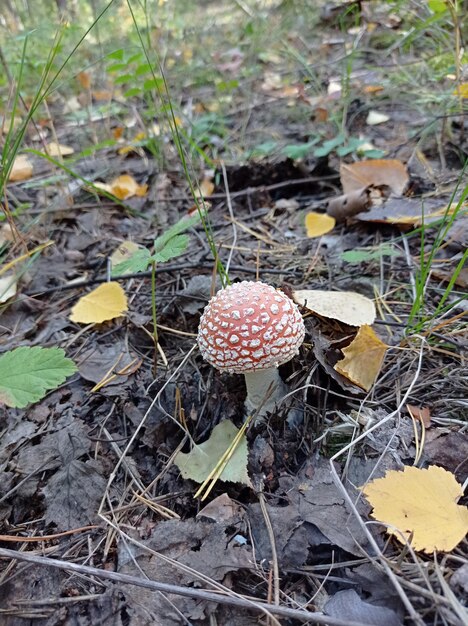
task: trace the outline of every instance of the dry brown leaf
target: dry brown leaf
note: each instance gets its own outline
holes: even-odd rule
[[[366,391],[369,391],[378,376],[388,346],[379,339],[369,325],[360,326],[358,333],[349,346],[341,350],[346,357],[335,364],[334,369],[352,382]]]
[[[359,213],[367,210],[370,204],[370,194],[368,188],[362,188],[329,200],[327,206],[327,214],[340,221],[353,216]]]
[[[375,320],[376,314],[375,306],[372,300],[358,293],[352,292],[338,292],[318,290],[297,290],[293,292],[293,299],[299,304],[311,311],[321,316],[337,320],[352,326],[360,326],[372,324]]]
[[[108,184],[98,182],[94,183],[95,188],[102,189],[115,196],[120,200],[124,200],[134,196],[145,196],[148,189],[148,185],[139,185],[132,176],[125,174],[115,179]]]
[[[9,175],[9,181],[16,182],[29,179],[33,173],[33,165],[28,159],[27,155],[19,155],[15,158],[12,169]]]
[[[333,230],[336,223],[335,218],[329,215],[311,211],[305,215],[305,224],[308,237],[312,238],[321,236]]]
[[[403,198],[391,198],[382,204],[371,207],[366,213],[362,213],[357,216],[358,221],[385,223],[404,226],[417,226],[423,223],[427,225],[438,220],[446,214],[451,216],[457,210],[457,206],[454,202],[447,212],[447,205],[440,206],[440,201],[432,199],[418,199],[401,197]],[[462,208],[468,206],[466,202]]]
[[[362,488],[363,493],[373,508],[373,517],[379,521],[388,525],[387,532],[393,535],[402,543],[410,540],[414,549],[430,553],[436,551],[451,551],[463,540],[468,530],[468,507],[457,505],[458,500],[463,496],[463,490],[453,474],[438,466],[431,466],[425,469],[410,466],[406,466],[403,471],[389,470],[383,478],[377,479]]]
[[[91,77],[89,72],[82,71],[77,74],[77,79],[83,89],[90,89],[91,85]]]
[[[427,429],[430,425],[431,421],[431,415],[429,407],[418,407],[414,405],[408,404],[407,403],[406,407],[411,416],[415,419],[420,420]]]
[[[395,195],[402,195],[409,181],[409,176],[406,166],[400,161],[396,159],[373,159],[347,164],[342,164],[340,168],[340,176],[344,194],[360,189],[365,188],[371,185],[378,186],[387,185]]]
[[[199,186],[199,189],[196,190],[196,194],[199,199],[201,197],[206,198],[211,196],[215,188],[215,186],[210,177],[204,177]]]
[[[68,146],[62,145],[54,141],[46,145],[43,150],[44,153],[52,157],[62,156],[66,156],[70,155],[74,153],[74,149]]]

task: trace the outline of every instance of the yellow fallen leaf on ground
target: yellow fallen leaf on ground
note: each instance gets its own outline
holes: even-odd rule
[[[334,227],[336,223],[335,218],[325,214],[317,213],[312,211],[306,214],[305,219],[305,224],[308,237],[312,238],[321,236],[331,231]]]
[[[212,195],[215,188],[215,186],[210,177],[205,177],[201,182],[198,189],[195,190],[195,193],[198,198],[206,198]]]
[[[65,156],[70,155],[74,153],[74,149],[68,146],[60,144],[54,141],[46,145],[43,151],[46,154],[53,157],[60,156]]]
[[[72,309],[69,319],[75,322],[84,324],[95,323],[101,323],[115,318],[120,316],[127,311],[127,298],[120,284],[116,282],[108,282],[101,285],[86,295],[79,299]]]
[[[371,388],[379,373],[388,346],[379,339],[370,326],[364,324],[360,329],[350,345],[342,349],[342,353],[346,356],[335,364],[334,369],[355,384],[367,391]]]
[[[33,173],[33,165],[28,159],[27,155],[18,155],[15,159],[13,164],[12,169],[9,175],[9,181],[16,182],[29,179]]]
[[[340,177],[344,193],[346,194],[352,191],[373,185],[375,186],[386,185],[390,188],[395,195],[402,195],[409,181],[409,175],[406,166],[400,161],[396,159],[373,159],[347,164],[342,164],[340,168]]]
[[[387,472],[385,477],[375,480],[361,489],[373,509],[373,517],[379,521],[394,527],[399,530],[388,529],[400,542],[404,543],[404,538],[409,540],[412,533],[411,545],[416,549],[431,554],[434,550],[450,551],[464,538],[468,531],[468,508],[456,504],[464,492],[453,474],[438,466],[431,466],[425,470],[411,466],[406,466],[403,471],[392,470]]]
[[[376,313],[375,306],[372,300],[360,294],[353,292],[338,292],[318,290],[297,290],[293,292],[293,299],[297,303],[320,316],[338,320],[352,326],[361,326],[367,324],[371,324],[375,321]]]
[[[94,183],[94,186],[107,192],[115,196],[120,200],[124,200],[134,196],[139,196],[141,197],[146,195],[148,189],[148,185],[139,185],[135,179],[129,175],[125,174],[116,178],[108,184],[98,182]]]
[[[453,91],[453,95],[459,96],[463,98],[464,99],[468,99],[468,83],[462,83]]]

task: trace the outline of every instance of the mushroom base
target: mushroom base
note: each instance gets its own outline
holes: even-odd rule
[[[287,387],[282,380],[276,367],[273,367],[245,373],[245,378],[247,390],[247,397],[245,403],[246,412],[251,413],[258,410],[257,417],[264,417],[267,412],[273,411],[277,402],[285,396],[287,392]]]

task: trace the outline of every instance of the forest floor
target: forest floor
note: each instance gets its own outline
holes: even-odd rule
[[[426,506],[416,480],[385,497],[396,509],[409,508],[406,540],[385,533],[393,518],[379,518],[359,488],[395,469],[441,467],[465,487],[468,466],[466,330],[467,242],[466,188],[468,67],[460,30],[445,3],[346,2],[332,5],[292,2],[160,2],[146,17],[138,4],[133,19],[128,4],[110,6],[71,57],[26,126],[20,150],[29,162],[16,164],[5,187],[0,235],[0,270],[13,261],[15,293],[0,297],[0,348],[2,356],[20,347],[62,348],[78,369],[65,382],[25,408],[0,405],[0,624],[7,626],[141,626],[290,624],[461,625],[467,621],[468,555],[466,539],[445,545],[453,519],[443,517],[443,483]],[[291,393],[268,417],[248,424],[230,480],[217,479],[204,500],[195,495],[202,480],[190,479],[194,457],[182,471],[182,456],[209,439],[216,426],[228,421],[238,430],[244,425],[244,376],[218,372],[202,360],[196,341],[200,314],[227,274],[231,282],[262,280],[299,301],[307,334],[299,354],[279,369]],[[6,14],[1,27],[5,129],[26,120],[58,21]],[[74,307],[82,297],[111,280],[122,286],[127,306],[106,321],[84,323]],[[194,216],[166,262],[134,264],[135,244],[150,251],[155,239]],[[71,24],[56,47],[45,85],[84,33],[91,8],[83,2],[82,24]],[[302,290],[346,292],[335,315],[311,306]],[[375,310],[375,320],[352,322],[355,295]],[[368,338],[341,368],[336,368],[361,330]],[[112,275],[116,251],[130,261],[131,273]],[[206,453],[211,469],[229,446],[221,443]],[[20,60],[24,34],[31,28],[31,45]],[[41,151],[53,141],[61,146],[45,158]],[[197,210],[206,210],[205,226],[196,221]],[[22,95],[12,113],[17,84]],[[152,322],[156,304],[157,346]],[[420,531],[430,537],[418,545]]]

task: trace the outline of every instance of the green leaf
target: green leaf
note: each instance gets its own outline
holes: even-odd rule
[[[119,72],[127,69],[127,63],[117,63],[107,67],[106,72],[108,73]]]
[[[445,12],[446,10],[447,12],[447,4],[445,0],[428,0],[428,6],[431,11],[436,14],[440,14]]]
[[[307,156],[310,152],[312,147],[317,144],[319,139],[317,138],[313,140],[306,143],[300,144],[293,144],[285,146],[282,150],[282,152],[285,156],[295,160],[301,159]]]
[[[124,74],[115,78],[114,82],[116,85],[119,84],[123,84],[131,82],[134,78],[135,77],[131,74]]]
[[[124,92],[124,97],[127,98],[133,97],[140,94],[141,92],[140,88],[138,87],[133,87]]]
[[[336,148],[344,143],[345,139],[344,134],[339,134],[334,138],[330,140],[325,141],[321,147],[317,148],[314,152],[314,157],[322,157],[326,156],[332,152]]]
[[[149,73],[152,69],[151,65],[147,63],[145,63],[140,65],[136,67],[135,74],[136,76],[140,76]]]
[[[344,252],[340,255],[341,259],[349,263],[357,264],[368,261],[379,259],[384,256],[399,256],[401,252],[389,245],[385,245],[385,244],[376,249],[368,248],[353,250]]]
[[[158,77],[154,78],[153,78],[145,80],[144,83],[143,87],[144,91],[150,91],[153,89],[160,89],[164,86],[164,82],[162,78]]]
[[[160,252],[172,238],[186,231],[190,228],[197,224],[200,220],[200,216],[197,212],[196,214],[190,217],[184,217],[171,227],[162,235],[159,236],[154,242],[154,247],[155,253]]]
[[[227,419],[214,427],[209,439],[203,443],[197,445],[187,454],[178,452],[174,460],[184,478],[189,478],[199,483],[204,482],[216,466],[221,457],[230,447],[238,431],[234,424]],[[247,470],[248,450],[246,438],[244,434],[219,478],[223,480],[252,486]]]
[[[55,388],[64,382],[66,378],[75,372],[77,368],[73,361],[65,356],[64,350],[57,348],[27,347],[19,347],[0,356],[0,401],[8,406],[21,408],[32,402],[40,400],[48,390]]]
[[[186,251],[189,241],[189,237],[185,234],[181,234],[173,237],[166,243],[162,249],[155,253],[151,256],[150,260],[160,263],[161,262],[165,262],[175,257],[179,256]]]
[[[119,49],[107,55],[108,58],[114,60],[122,61],[124,57],[124,51],[123,49]]]
[[[134,253],[130,258],[116,265],[112,272],[112,277],[121,276],[127,274],[133,274],[146,271],[150,262],[150,252],[145,248],[141,248]]]

